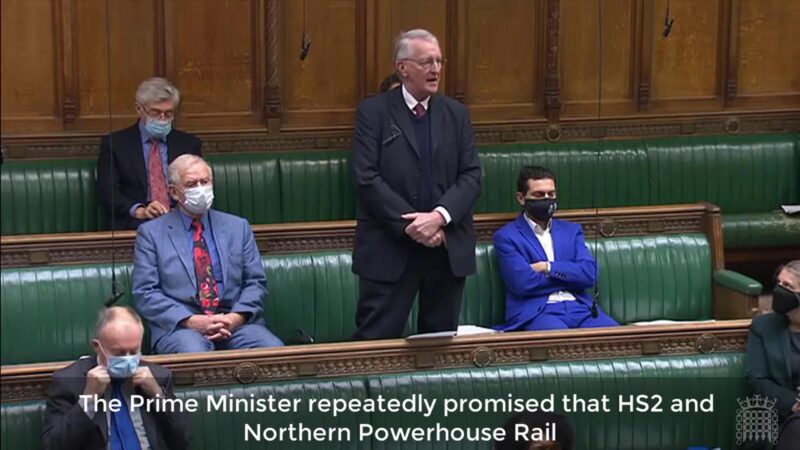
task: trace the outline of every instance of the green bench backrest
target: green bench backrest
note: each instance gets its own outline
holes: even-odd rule
[[[652,183],[650,204],[693,203],[699,201],[709,201],[721,207],[723,213],[769,212],[778,209],[781,204],[800,204],[800,147],[795,148],[796,135],[745,135],[733,137],[668,138],[645,141],[649,158],[649,171]]]
[[[0,365],[69,360],[82,355],[93,353],[90,342],[93,337],[97,313],[111,294],[111,265],[87,265],[83,266],[38,268],[32,269],[3,269],[0,273]],[[118,305],[131,305],[130,282],[130,265],[119,265],[116,270],[118,287],[125,295],[119,300]]]
[[[241,154],[215,155],[208,158],[214,173],[215,192],[214,208],[248,218],[252,224],[265,224],[281,222],[280,180],[277,157],[272,153],[245,153]]]
[[[660,319],[681,320],[698,320],[711,319],[713,315],[712,278],[712,269],[710,245],[705,235],[700,234],[647,236],[633,238],[613,238],[594,241],[589,244],[600,248],[592,250],[600,267],[598,280],[599,302],[606,312],[622,323]]]
[[[283,222],[347,220],[355,218],[355,193],[349,167],[349,151],[338,150],[336,151],[287,152],[280,155],[281,193],[282,216]]]
[[[202,408],[192,415],[193,450],[277,448],[284,449],[361,449],[390,450],[421,449],[484,450],[490,446],[485,442],[406,442],[367,440],[357,441],[359,424],[370,424],[375,427],[431,427],[438,423],[445,427],[498,427],[513,414],[500,412],[458,413],[445,418],[441,412],[444,399],[506,399],[510,393],[514,398],[544,399],[553,394],[558,401],[565,395],[587,398],[609,397],[612,411],[607,413],[566,413],[559,403],[555,411],[566,414],[577,431],[576,448],[583,450],[616,450],[681,449],[693,446],[735,448],[737,399],[747,396],[743,353],[718,354],[532,363],[524,365],[416,372],[412,373],[303,380],[248,386],[241,385],[183,389],[176,392],[179,398],[197,398]],[[433,415],[427,418],[420,414],[347,412],[335,418],[330,413],[237,413],[208,411],[205,405],[207,396],[217,399],[229,394],[237,398],[250,398],[251,393],[256,398],[301,399],[299,405],[306,409],[310,399],[375,399],[379,397],[405,399],[417,393],[429,400],[438,400]],[[5,402],[0,405],[2,422],[1,450],[38,450],[44,407],[44,400],[28,402]],[[244,442],[244,424],[283,427],[301,422],[308,427],[342,427],[352,430],[352,442]],[[714,393],[714,413],[633,413],[617,410],[619,396],[660,394],[663,399],[661,407],[668,412],[674,398],[704,398]]]
[[[710,247],[703,234],[624,237],[603,239],[590,244],[599,262],[599,302],[610,315],[622,323],[655,319],[689,320],[711,319],[712,315],[712,279]],[[92,351],[89,345],[97,312],[110,293],[110,266],[84,266],[5,269],[1,272],[2,340],[2,365],[71,359]],[[358,295],[357,277],[351,272],[351,255],[349,249],[313,253],[264,256],[263,261],[267,276],[269,293],[265,310],[268,327],[287,343],[297,342],[297,329],[321,342],[347,341],[355,330],[355,314]],[[476,251],[477,273],[466,280],[460,323],[490,327],[504,322],[505,292],[493,247],[488,244],[480,244]],[[127,293],[119,304],[130,304],[130,264],[118,267],[118,285]],[[405,330],[409,335],[416,332],[416,306]]]
[[[800,145],[797,134],[697,137],[620,141],[595,141],[549,144],[506,144],[481,147],[482,193],[475,206],[478,213],[519,211],[515,196],[517,174],[523,165],[543,165],[555,170],[559,179],[560,208],[565,209],[683,203],[706,201],[720,205],[724,213],[749,213],[770,211],[785,203],[800,203]],[[354,218],[356,201],[349,169],[349,150],[246,153],[208,156],[216,175],[215,208],[245,217],[254,224],[308,221],[348,220]],[[2,194],[2,217],[0,231],[2,235],[93,231],[104,229],[104,221],[95,196],[95,160],[49,160],[45,161],[8,161],[0,169],[0,190]]]
[[[0,235],[58,233],[92,231],[104,228],[103,213],[96,200],[95,179],[95,160],[47,160],[43,161],[6,161],[0,169]]]
[[[520,207],[515,198],[517,177],[521,168],[526,165],[544,166],[554,171],[558,179],[559,209],[570,209],[635,205],[647,205],[649,198],[649,186],[647,172],[647,155],[642,141],[591,141],[551,144],[508,144],[483,147],[480,151],[482,170],[482,191],[476,206],[476,213],[504,212],[519,211]]]

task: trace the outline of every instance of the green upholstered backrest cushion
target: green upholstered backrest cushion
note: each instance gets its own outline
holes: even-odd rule
[[[567,209],[637,205],[646,205],[649,199],[649,183],[647,173],[647,156],[642,141],[590,141],[552,144],[510,144],[482,147],[480,153],[482,168],[482,191],[476,206],[476,213],[519,211],[520,207],[515,198],[517,177],[522,167],[526,165],[544,166],[556,172],[560,209]]]
[[[679,320],[694,320],[711,319],[713,312],[712,287],[712,267],[709,241],[702,233],[682,235],[662,235],[601,239],[589,243],[598,262],[599,272],[597,287],[599,294],[599,302],[607,313],[622,323],[660,319]]]
[[[434,442],[357,440],[359,424],[370,424],[375,427],[431,427],[439,423],[444,427],[498,427],[513,414],[498,412],[466,412],[443,417],[441,404],[446,398],[474,400],[518,398],[542,399],[553,395],[560,401],[563,395],[575,394],[582,398],[609,397],[612,413],[565,413],[561,404],[556,404],[556,411],[567,415],[576,432],[576,448],[583,450],[622,450],[681,449],[693,446],[735,448],[736,399],[747,396],[743,353],[720,353],[716,354],[532,363],[523,365],[433,371],[327,379],[312,379],[247,386],[238,385],[179,389],[177,397],[198,399],[201,409],[192,415],[193,450],[234,450],[260,448],[303,449],[333,448],[389,450],[422,449],[484,450],[490,445],[485,442]],[[438,402],[433,415],[426,418],[422,414],[346,412],[335,418],[329,413],[301,414],[256,412],[250,413],[209,411],[205,406],[207,397],[218,399],[225,395],[248,399],[256,399],[301,399],[300,406],[307,407],[310,399],[410,398],[414,393]],[[44,400],[29,402],[3,402],[0,406],[2,421],[1,450],[38,450],[44,407]],[[352,430],[353,442],[244,442],[244,426],[284,427],[301,422],[308,427],[347,428]],[[617,410],[619,396],[657,394],[662,396],[662,407],[667,412],[674,398],[704,398],[714,393],[714,413],[631,413]]]
[[[249,386],[222,386],[210,388],[195,388],[178,391],[177,396],[181,398],[194,398],[204,405],[208,396],[217,399],[229,394],[235,398],[255,398],[296,399],[300,400],[299,407],[305,410],[303,414],[265,412],[261,413],[232,413],[213,411],[207,411],[205,407],[192,415],[194,436],[191,448],[195,450],[227,450],[273,448],[292,450],[321,449],[372,449],[369,442],[358,443],[356,438],[353,442],[310,442],[306,441],[294,442],[286,438],[278,442],[244,442],[244,425],[271,427],[286,427],[292,424],[296,426],[300,423],[307,427],[344,428],[351,429],[352,435],[357,437],[359,423],[369,423],[371,414],[366,412],[345,412],[333,417],[332,413],[306,412],[311,399],[356,399],[363,400],[369,397],[365,382],[362,376],[332,379],[312,379],[304,381],[291,381]]]
[[[269,293],[265,313],[268,327],[286,342],[291,343],[296,339],[296,330],[300,330],[315,339],[315,342],[334,342],[348,340],[355,330],[355,309],[357,302],[357,280],[351,269],[351,256],[348,250],[305,254],[279,255],[269,255],[263,259],[267,275]]]
[[[71,160],[17,161],[7,161],[0,167],[0,235],[58,233],[93,231],[104,225],[104,220],[96,198],[95,181],[95,160],[76,159]]]
[[[613,449],[617,450],[682,449],[692,446],[735,448],[736,398],[746,396],[743,354],[729,353],[712,355],[673,356],[584,361],[547,362],[535,364],[373,376],[368,379],[370,396],[382,395],[386,398],[406,398],[415,393],[442,401],[446,398],[473,400],[518,398],[527,399],[542,399],[554,394],[558,404],[564,395],[576,395],[581,398],[599,398],[604,394],[609,397],[613,410],[607,413],[566,413],[559,403],[555,411],[567,415],[577,433],[576,449],[585,450]],[[429,427],[439,423],[446,427],[498,427],[514,413],[468,412],[454,414],[446,418],[439,415],[429,418],[413,414],[373,415],[374,427]],[[661,406],[668,412],[673,398],[703,398],[712,393],[714,397],[714,413],[640,413],[618,412],[618,395],[660,394],[664,401]],[[445,448],[441,443],[373,442],[373,449],[432,449]],[[486,443],[448,443],[446,448],[467,449],[486,449]]]
[[[213,208],[247,218],[251,224],[265,224],[281,222],[280,182],[277,157],[275,153],[243,153],[208,156],[208,160],[213,169],[215,198]]]
[[[93,353],[90,343],[93,336],[97,314],[103,307],[104,301],[111,295],[111,265],[85,265],[77,266],[7,269],[0,270],[0,324],[0,363],[4,365],[66,360]],[[122,305],[131,305],[130,276],[131,265],[117,265],[116,271],[118,288],[125,294],[117,304]]]
[[[3,402],[0,406],[0,450],[38,450],[42,449],[41,440],[41,433],[45,407],[45,400],[36,400],[20,402]]]
[[[608,238],[594,242],[589,235],[589,243],[599,262],[599,302],[610,315],[622,323],[657,319],[692,320],[712,318],[712,284],[710,247],[703,234]],[[97,311],[110,293],[110,266],[85,265],[85,266],[6,269],[2,270],[2,364],[65,360],[92,352],[89,344]],[[351,272],[351,254],[348,249],[302,254],[266,255],[263,260],[268,282],[268,296],[264,312],[268,327],[287,343],[297,343],[297,329],[312,337],[317,342],[347,341],[355,330],[355,316],[358,294],[357,277]],[[481,243],[476,250],[477,272],[466,280],[460,323],[490,327],[504,321],[505,293],[493,246]],[[130,304],[130,265],[118,266],[118,285],[126,294],[119,304]],[[406,328],[406,334],[416,333],[416,306]],[[145,353],[150,340],[145,339]]]
[[[723,213],[765,212],[778,209],[781,204],[800,203],[800,150],[795,148],[796,135],[757,135],[689,137],[658,139],[645,141],[649,158],[649,171],[652,182],[650,204],[692,203],[699,201],[708,201],[721,207]]]
[[[337,150],[335,151],[313,151],[285,152],[280,154],[280,166],[281,204],[283,208],[282,222],[349,220],[355,218],[355,193],[349,167],[349,151]]]

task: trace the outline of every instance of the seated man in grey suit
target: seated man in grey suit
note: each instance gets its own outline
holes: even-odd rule
[[[210,209],[213,199],[213,178],[210,166],[199,156],[182,154],[169,165],[169,192],[178,207],[172,211],[139,227],[136,240],[133,277],[133,294],[137,308],[150,325],[152,346],[157,353],[174,353],[281,346],[282,342],[266,329],[262,311],[267,294],[266,277],[251,227],[245,219]]]

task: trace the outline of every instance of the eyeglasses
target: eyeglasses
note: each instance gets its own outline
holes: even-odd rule
[[[162,118],[166,119],[170,119],[174,118],[175,110],[162,110],[155,108],[149,108],[142,106],[144,105],[139,105],[143,112],[148,116],[154,119]]]
[[[436,64],[440,69],[444,65],[446,60],[439,58],[429,58],[421,60],[417,60],[408,58],[404,61],[411,61],[415,63],[421,67],[426,70],[430,70]]]

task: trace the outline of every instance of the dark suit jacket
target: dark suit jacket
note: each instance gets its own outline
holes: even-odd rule
[[[108,445],[108,424],[105,411],[95,411],[93,419],[89,419],[79,403],[79,397],[84,391],[87,372],[97,365],[96,357],[81,359],[54,373],[53,379],[49,388],[42,437],[44,450],[106,450]],[[157,412],[148,412],[142,407],[141,416],[152,450],[165,450],[188,449],[190,441],[187,415],[183,413]],[[172,375],[169,370],[158,365],[142,361],[142,366],[148,366],[168,397],[173,397]]]
[[[527,323],[536,318],[544,309],[551,294],[560,291],[568,291],[574,295],[578,301],[587,305],[592,305],[592,298],[586,291],[594,286],[597,278],[597,267],[596,262],[586,245],[582,228],[579,224],[552,218],[551,229],[555,259],[551,264],[550,275],[534,272],[529,265],[534,263],[549,260],[542,246],[522,214],[514,221],[507,224],[494,234],[494,246],[497,256],[501,275],[506,287],[506,322],[502,329],[508,331],[523,329]]]
[[[148,174],[145,162],[138,123],[132,126],[103,137],[97,165],[97,195],[107,214],[109,227],[111,227],[111,214],[115,214],[115,229],[134,229],[144,221],[131,217],[130,208],[136,203],[148,204]],[[202,141],[190,134],[177,130],[173,130],[167,135],[168,157],[168,164],[179,156],[188,153],[201,156]],[[111,142],[114,147],[112,163]],[[113,162],[113,185],[111,170]],[[111,196],[112,189],[114,194],[113,203]]]
[[[773,398],[777,400],[776,407],[782,420],[789,416],[797,394],[796,388],[792,381],[791,370],[791,347],[788,327],[789,323],[786,317],[775,313],[771,313],[758,316],[754,318],[750,328],[746,358],[746,373],[749,384],[754,393]]]
[[[420,184],[420,158],[411,119],[400,88],[376,95],[362,102],[357,111],[355,136],[353,145],[352,166],[358,202],[356,236],[353,258],[353,271],[360,276],[377,281],[397,281],[405,269],[409,252],[417,244],[403,232],[410,222],[400,218],[403,213],[414,212]],[[460,278],[475,272],[475,239],[472,216],[475,202],[480,194],[480,167],[471,123],[466,106],[438,93],[430,98],[432,173],[433,197],[435,205],[445,207],[453,220],[445,229],[450,264],[454,275]]]

